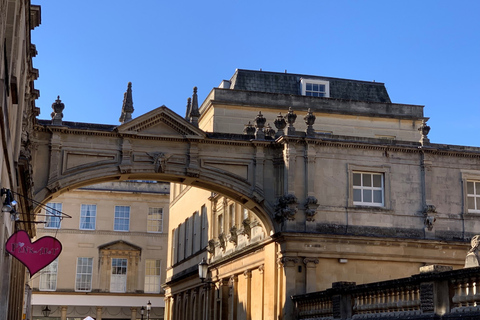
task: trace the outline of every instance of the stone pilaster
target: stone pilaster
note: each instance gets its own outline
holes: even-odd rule
[[[317,291],[316,285],[317,281],[316,276],[317,266],[319,263],[319,259],[317,258],[304,258],[303,261],[305,265],[306,269],[306,293],[315,292]]]
[[[247,314],[246,320],[250,320],[252,319],[251,310],[251,295],[252,297],[251,290],[252,290],[251,283],[252,274],[250,270],[246,270],[243,274],[245,278],[246,288],[246,294],[247,296],[245,310],[246,308],[246,316]]]
[[[292,257],[284,256],[280,258],[279,257],[278,262],[281,267],[279,276],[282,277],[282,287],[284,288],[283,293],[280,297],[280,302],[284,301],[283,314],[280,311],[279,315],[284,319],[294,319],[294,308],[293,301],[289,298],[296,294],[296,267],[299,262],[300,261],[298,257]]]
[[[231,320],[235,320],[236,318],[237,311],[238,297],[238,278],[236,275],[232,275],[229,280],[229,315],[228,319]]]

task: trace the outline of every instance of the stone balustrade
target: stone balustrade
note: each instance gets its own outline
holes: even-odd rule
[[[422,272],[411,277],[374,283],[358,285],[347,282],[334,283],[331,288],[324,291],[311,293],[292,297],[295,307],[296,319],[306,319],[310,320],[325,319],[460,319],[480,319],[480,290],[477,291],[477,283],[480,287],[480,267],[446,271],[445,267],[439,266],[426,266]]]

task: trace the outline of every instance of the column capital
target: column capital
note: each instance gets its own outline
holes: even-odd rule
[[[305,258],[304,257],[303,262],[306,266],[307,267],[316,267],[317,264],[319,264],[319,259],[317,258]]]
[[[262,274],[264,273],[264,264],[263,264],[259,266],[258,269],[261,275]]]
[[[279,266],[290,267],[292,267],[299,262],[299,258],[297,257],[292,257],[284,256],[277,259],[277,262]]]

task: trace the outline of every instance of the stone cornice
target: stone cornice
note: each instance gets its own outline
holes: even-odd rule
[[[328,234],[295,233],[294,233],[280,232],[273,236],[277,242],[290,241],[299,241],[307,243],[314,241],[316,245],[323,243],[336,244],[342,244],[340,243],[355,245],[382,246],[401,247],[439,250],[443,248],[464,250],[469,244],[468,242],[456,241],[442,241],[438,240],[416,239],[395,238],[381,237],[372,237],[353,235],[351,236],[335,234],[335,238]]]
[[[68,229],[51,229],[37,228],[37,233],[48,234],[88,234],[93,236],[102,235],[121,235],[136,236],[157,238],[161,238],[168,237],[168,233],[160,233],[138,232],[133,231],[127,232],[122,232],[103,230],[90,230]]]

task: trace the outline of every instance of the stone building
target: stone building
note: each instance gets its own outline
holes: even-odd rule
[[[237,70],[233,76],[212,90],[199,108],[195,89],[192,99],[188,100],[186,120],[211,136],[224,139],[222,160],[217,163],[203,154],[203,165],[219,171],[228,166],[232,177],[253,181],[251,201],[231,198],[189,185],[172,184],[169,228],[169,249],[165,289],[166,319],[293,319],[293,305],[290,296],[323,290],[340,281],[367,283],[409,276],[418,273],[419,267],[433,263],[462,268],[469,238],[480,231],[478,216],[480,210],[480,148],[430,143],[428,137],[429,129],[423,106],[392,103],[383,83],[294,74],[243,70]],[[249,141],[257,148],[252,162],[243,160],[244,143],[240,141]],[[200,281],[198,273],[198,263],[208,264],[208,276]],[[260,202],[268,215],[257,209]]]
[[[31,43],[31,31],[41,23],[40,6],[31,5],[29,0],[0,0],[0,127],[1,131],[0,174],[2,205],[2,215],[0,219],[0,238],[2,242],[0,250],[0,319],[16,319],[29,318],[30,292],[25,286],[26,270],[20,262],[7,254],[3,245],[15,230],[26,230],[32,238],[35,234],[35,229],[32,204],[27,199],[32,198],[31,177],[32,171],[30,150],[33,126],[39,111],[34,104],[39,95],[39,91],[34,88],[34,81],[38,76],[38,70],[33,67],[32,59],[37,54],[35,45]],[[10,206],[14,201],[18,202],[17,206]]]
[[[153,320],[163,319],[163,291],[160,284],[164,282],[167,247],[167,238],[166,227],[168,223],[169,184],[155,181],[125,181],[123,182],[107,182],[80,188],[66,193],[50,202],[48,206],[71,216],[63,219],[54,211],[44,211],[37,216],[37,220],[46,222],[37,228],[38,237],[49,235],[57,238],[63,244],[63,250],[58,258],[29,281],[33,291],[33,319],[43,319],[42,311],[47,307],[51,312],[48,318],[61,320],[80,319],[90,316],[96,319],[140,319],[142,305],[145,309],[149,301],[152,303],[149,318]],[[143,317],[148,318],[146,309]]]

